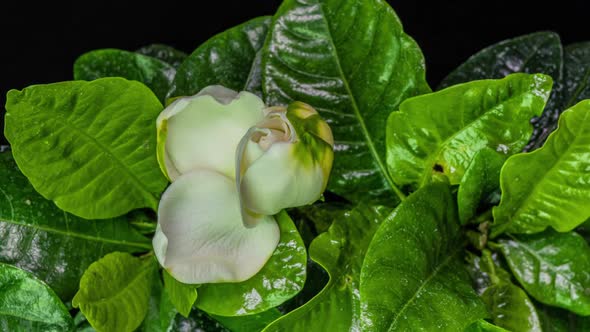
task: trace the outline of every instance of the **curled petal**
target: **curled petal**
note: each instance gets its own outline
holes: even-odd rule
[[[249,130],[237,147],[236,182],[240,196],[240,202],[245,225],[249,227],[255,226],[260,215],[273,215],[286,208],[310,204],[319,199],[326,187],[333,160],[333,137],[329,127],[310,106],[299,102],[291,104],[288,108],[270,108],[265,119]]]
[[[237,145],[248,129],[264,118],[264,104],[260,98],[253,94],[245,91],[239,93],[221,86],[211,86],[204,89],[196,95],[177,99],[164,110],[157,119],[158,137],[158,160],[162,169],[169,179],[173,181],[181,175],[195,169],[206,168],[218,171],[233,178],[236,170],[234,158]]]
[[[174,277],[184,283],[194,284],[243,281],[255,275],[264,265],[274,251],[279,241],[280,233],[277,223],[272,216],[260,216],[256,221],[257,227],[247,229],[242,222],[238,197],[233,179],[214,171],[201,169],[181,175],[173,182],[161,198],[158,214],[158,226],[153,241],[153,245],[158,262]]]

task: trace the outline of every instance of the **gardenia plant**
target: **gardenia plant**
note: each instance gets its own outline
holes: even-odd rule
[[[212,37],[188,55],[165,45],[150,45],[135,51],[104,49],[88,52],[75,60],[73,81],[36,85],[8,92],[4,132],[10,146],[1,149],[0,212],[0,330],[15,331],[295,331],[452,331],[589,331],[590,322],[590,42],[563,46],[557,33],[539,32],[500,42],[473,55],[434,89],[426,83],[424,58],[418,44],[404,32],[396,13],[383,0],[284,1],[273,16],[256,18]]]

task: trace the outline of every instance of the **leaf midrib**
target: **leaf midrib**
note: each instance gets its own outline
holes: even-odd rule
[[[413,295],[404,305],[398,312],[392,322],[388,327],[387,331],[394,331],[394,327],[396,326],[398,319],[407,308],[414,302],[417,297],[423,290],[426,286],[433,278],[437,276],[441,269],[448,265],[451,261],[461,250],[461,248],[457,248],[457,249],[445,258],[433,271],[416,291]]]
[[[318,7],[321,12],[321,18],[326,28],[328,40],[333,51],[338,72],[341,78],[347,93],[350,96],[352,108],[361,128],[362,133],[365,138],[368,148],[381,173],[386,180],[390,187],[402,202],[406,197],[395,184],[384,165],[378,153],[377,152],[372,139],[367,129],[366,125],[358,107],[355,97],[351,90],[347,79],[343,71],[337,49],[334,43],[330,26],[326,18],[325,12],[323,8],[323,4],[317,1]]]
[[[138,179],[126,166],[122,161],[94,137],[85,131],[72,124],[69,120],[69,115],[59,117],[63,122],[58,121],[57,119],[46,116],[44,118],[54,123],[59,127],[62,122],[65,127],[74,130],[92,144],[93,143],[101,152],[110,157],[109,159],[119,166],[118,169],[123,170],[132,181],[131,181],[139,190],[148,201],[149,203],[149,207],[155,210],[158,204],[158,200],[147,187],[147,186]],[[48,114],[35,105],[28,102],[28,100],[22,101],[38,112],[36,113],[44,115]],[[82,89],[85,89],[83,85]],[[62,113],[61,115],[66,115]]]

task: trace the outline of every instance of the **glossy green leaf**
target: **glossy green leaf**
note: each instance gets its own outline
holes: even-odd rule
[[[0,331],[29,332],[37,331],[42,332],[54,332],[68,331],[73,328],[73,321],[68,311],[64,305],[52,290],[45,284],[24,271],[11,265],[0,263]]]
[[[262,56],[263,88],[267,103],[271,105],[286,104],[294,100],[304,101],[316,108],[329,123],[335,138],[335,160],[328,189],[352,201],[374,197],[386,196],[388,204],[392,205],[393,191],[397,190],[398,196],[403,197],[395,185],[385,166],[385,122],[388,115],[406,98],[430,91],[425,80],[423,55],[414,40],[403,32],[402,25],[396,14],[385,1],[373,0],[362,1],[350,0],[288,0],[283,3],[274,17],[270,34]]]
[[[39,193],[55,202],[61,209],[87,219],[99,219],[115,217],[137,208],[148,207],[156,210],[159,198],[167,183],[159,168],[156,158],[156,138],[155,121],[162,107],[151,91],[142,84],[120,78],[105,78],[89,82],[75,81],[31,86],[21,91],[11,90],[8,94],[5,134],[10,142],[14,157],[19,167]]]
[[[582,317],[562,309],[557,308],[544,305],[539,303],[535,303],[541,322],[543,332],[569,332],[590,331],[590,316]]]
[[[253,277],[245,281],[237,283],[215,283],[201,285],[198,290],[198,297],[195,305],[200,309],[208,313],[223,316],[233,316],[250,315],[264,311],[279,305],[292,297],[302,289],[306,278],[306,271],[307,253],[301,237],[287,213],[283,211],[275,216],[280,229],[280,241],[271,257],[260,271]]]
[[[107,253],[114,251],[140,252],[151,250],[150,240],[142,236],[129,225],[126,217],[104,220],[85,220],[62,211],[51,202],[40,196],[20,172],[8,151],[0,153],[0,172],[3,176],[0,180],[0,216],[0,262],[9,263],[30,272],[47,283],[63,300],[70,300],[77,290],[80,278],[89,265]]]
[[[140,327],[139,330],[145,332],[165,332],[170,331],[178,312],[170,300],[170,298],[164,290],[163,284],[158,269],[154,269],[152,275],[152,286],[148,306],[147,314]]]
[[[540,147],[552,130],[561,111],[565,109],[563,104],[565,100],[562,90],[562,85],[564,73],[564,54],[559,36],[553,32],[537,32],[498,42],[480,51],[472,56],[444,79],[439,87],[445,87],[474,80],[501,78],[513,73],[519,72],[532,74],[539,73],[551,76],[555,82],[553,92],[542,115],[533,121],[534,131],[530,142],[524,150],[531,150]]]
[[[501,171],[501,181],[502,197],[500,205],[493,210],[494,220],[493,237],[503,232],[514,233],[531,233],[540,232],[549,226],[561,232],[570,231],[587,220],[590,215],[590,99],[579,103],[562,114],[559,121],[559,127],[548,139],[543,147],[531,153],[519,154],[508,159]]]
[[[154,58],[158,59],[168,64],[177,69],[186,58],[188,55],[185,53],[170,46],[162,44],[151,44],[140,48],[135,51],[136,53],[148,56]]]
[[[162,102],[165,98],[177,70],[171,65],[156,58],[128,51],[116,49],[99,49],[84,54],[78,57],[74,65],[74,79],[90,81],[106,77],[121,77],[130,80],[135,80],[147,85]]]
[[[459,218],[462,224],[466,224],[476,216],[480,202],[499,188],[500,171],[505,160],[503,155],[489,148],[484,148],[476,153],[473,158],[460,182],[457,198]]]
[[[486,248],[483,252],[482,257],[478,256],[467,251],[467,268],[472,280],[472,285],[476,292],[480,295],[495,282],[501,281],[506,282],[511,282],[511,274],[499,266],[498,255],[495,253],[491,253]]]
[[[142,260],[125,253],[115,252],[107,255],[98,261],[90,265],[80,281],[80,289],[72,301],[73,307],[79,307],[93,327],[100,331],[133,331],[139,326],[148,312],[151,287],[155,265],[155,261],[151,259]]]
[[[455,202],[447,184],[432,184],[421,189],[410,196],[399,205],[391,216],[385,220],[375,234],[366,254],[361,273],[360,290],[361,307],[363,311],[361,319],[361,330],[372,331],[462,331],[475,321],[485,318],[487,314],[483,304],[470,285],[469,276],[462,263],[461,255],[463,246]]]
[[[491,286],[482,294],[482,298],[492,316],[492,320],[495,325],[502,327],[511,331],[526,332],[541,331],[541,326],[540,319],[532,302],[521,288],[511,283],[505,282],[501,282]]]
[[[561,307],[581,315],[590,315],[590,247],[583,237],[574,232],[558,233],[552,230],[548,230],[544,232],[532,235],[511,236],[507,238],[498,240],[498,244],[514,275],[525,290],[538,301],[554,306]]]
[[[508,332],[508,331],[500,327],[488,322],[484,320],[479,320],[468,327],[465,331],[466,332]]]
[[[365,254],[373,235],[386,216],[390,209],[360,205],[346,213],[341,218],[335,219],[332,225],[327,232],[320,235],[313,241],[310,247],[310,257],[324,268],[330,276],[328,283],[317,296],[301,307],[289,313],[266,328],[264,332],[285,331],[301,332],[316,331],[360,331],[361,308],[358,295],[361,269]],[[325,216],[330,216],[330,212],[326,212]]]
[[[540,114],[549,95],[552,82],[550,77],[543,75],[513,74],[503,79],[475,81],[451,87],[441,91],[412,98],[401,104],[399,112],[395,112],[390,115],[387,126],[387,162],[394,181],[399,185],[408,185],[414,189],[429,183],[434,176],[446,175],[452,184],[459,184],[467,168],[478,151],[486,147],[507,155],[520,152],[528,141],[532,130],[529,120],[532,116]]]
[[[280,317],[281,315],[280,311],[275,308],[270,308],[272,309],[256,314],[252,315],[228,317],[222,316],[211,315],[212,318],[233,332],[244,332],[261,331],[269,324]]]
[[[253,80],[260,82],[259,73],[255,59],[258,51],[262,48],[267,34],[270,18],[265,16],[253,19],[214,36],[200,46],[186,58],[178,70],[169,94],[170,97],[194,95],[209,85],[222,85],[230,89],[238,91],[247,90],[253,92],[260,90],[259,84],[253,84]]]
[[[192,285],[184,284],[178,281],[171,276],[165,269],[162,273],[163,275],[165,290],[170,300],[179,313],[186,317],[188,317],[197,298],[197,289],[198,285]]]

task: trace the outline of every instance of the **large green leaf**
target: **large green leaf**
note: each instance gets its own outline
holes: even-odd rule
[[[387,162],[394,181],[399,185],[407,185],[415,189],[428,183],[433,176],[443,174],[447,176],[452,184],[459,184],[466,169],[478,151],[487,147],[507,155],[520,152],[528,141],[532,130],[529,120],[532,116],[540,114],[549,95],[552,82],[550,77],[543,75],[513,74],[503,79],[476,81],[454,86],[441,91],[408,99],[400,105],[400,112],[395,112],[390,115],[387,126]]]
[[[287,104],[294,100],[300,100],[314,106],[329,123],[335,137],[335,160],[328,189],[351,200],[385,195],[391,205],[393,189],[402,198],[385,166],[385,122],[388,115],[406,98],[430,91],[425,80],[423,55],[414,40],[403,32],[402,25],[395,13],[385,1],[375,0],[288,0],[283,2],[273,20],[271,31],[262,55],[263,89],[268,105]]]
[[[68,311],[64,305],[49,287],[26,272],[18,268],[6,264],[0,263],[0,331],[23,332],[31,332],[35,331],[44,332],[54,332],[68,331],[73,328],[73,321]]]
[[[176,72],[175,68],[167,63],[158,59],[148,56],[123,50],[115,49],[99,49],[81,55],[76,61],[74,65],[74,79],[79,80],[85,80],[89,81],[105,77],[120,77],[141,82],[150,88],[161,101],[164,101]]]
[[[186,58],[188,55],[185,53],[170,46],[162,44],[151,44],[140,48],[135,51],[136,53],[148,56],[154,58],[158,59],[168,64],[177,69]]]
[[[171,276],[168,272],[164,270],[163,275],[165,290],[171,302],[178,311],[181,314],[185,317],[188,317],[192,309],[193,305],[197,298],[197,289],[198,285],[192,285],[184,284],[178,281]]]
[[[261,270],[253,277],[245,281],[237,283],[215,283],[201,285],[198,289],[198,296],[195,305],[207,313],[223,316],[233,316],[250,315],[265,311],[281,304],[297,294],[303,287],[306,277],[306,271],[307,253],[301,237],[287,213],[283,211],[275,216],[280,229],[280,241],[272,256]]]
[[[326,270],[330,277],[328,284],[322,289],[320,293],[303,306],[289,313],[266,328],[264,332],[285,331],[301,332],[316,331],[360,331],[361,308],[358,296],[361,269],[365,254],[373,235],[382,221],[387,215],[389,209],[360,205],[346,213],[340,218],[336,219],[327,232],[320,235],[313,241],[310,247],[310,256]],[[327,212],[324,216],[329,216],[331,212]]]
[[[478,208],[483,200],[496,191],[499,187],[500,171],[505,160],[504,156],[497,152],[491,149],[486,147],[475,154],[464,175],[460,182],[457,198],[459,218],[462,224],[466,224],[476,215]]]
[[[79,307],[93,327],[100,331],[133,331],[141,324],[148,311],[155,261],[151,259],[142,260],[127,253],[114,252],[107,255],[98,261],[90,265],[80,281],[80,289],[72,301],[73,307]]]
[[[167,183],[159,168],[156,158],[156,139],[155,120],[162,108],[161,104],[149,89],[140,83],[118,78],[103,78],[91,82],[75,81],[31,86],[21,91],[11,90],[8,94],[5,134],[10,142],[16,162],[38,192],[55,202],[61,209],[87,219],[109,218],[121,215],[133,209],[142,207],[157,208],[159,197]]]
[[[375,234],[366,254],[361,273],[360,288],[361,307],[363,311],[361,321],[362,330],[374,331],[462,331],[471,324],[487,315],[483,304],[471,287],[468,274],[462,262],[461,255],[463,246],[455,201],[447,184],[432,184],[421,189],[408,197],[380,227]]]
[[[13,160],[10,152],[0,153],[0,193],[3,197],[0,201],[0,262],[12,264],[30,272],[47,283],[63,300],[70,300],[78,288],[79,279],[90,264],[107,253],[114,251],[140,252],[151,250],[151,244],[149,240],[138,233],[129,225],[125,217],[105,220],[85,220],[61,211],[50,201],[43,198],[34,190],[25,177],[21,174]]]
[[[207,86],[212,85],[222,85],[228,88],[239,91],[245,90],[256,92],[260,90],[260,73],[255,60],[257,52],[261,49],[266,37],[270,21],[270,17],[259,17],[215,35],[189,55],[178,69],[173,85],[169,93],[171,97],[194,95]],[[253,84],[255,80],[258,84]]]
[[[551,76],[555,82],[553,92],[541,117],[535,118],[533,122],[534,130],[530,143],[526,146],[525,150],[530,150],[538,147],[542,144],[553,129],[560,112],[565,109],[563,104],[565,100],[562,85],[564,74],[564,54],[559,36],[553,32],[538,32],[502,41],[486,48],[472,56],[444,79],[439,87],[445,87],[474,80],[485,79],[501,78],[513,73],[521,72],[530,74],[541,73]]]
[[[519,154],[508,159],[501,171],[501,181],[502,197],[500,205],[493,210],[494,220],[493,237],[503,232],[516,233],[533,233],[543,231],[548,225],[561,232],[570,231],[590,217],[590,126],[590,100],[586,100],[564,112],[560,117],[558,130],[553,133],[542,148],[531,153]]]
[[[498,241],[499,246],[509,265],[514,275],[525,290],[538,301],[554,306],[561,307],[582,315],[590,315],[590,247],[583,238],[575,232],[560,233],[550,230],[541,233],[530,235],[512,236]]]

